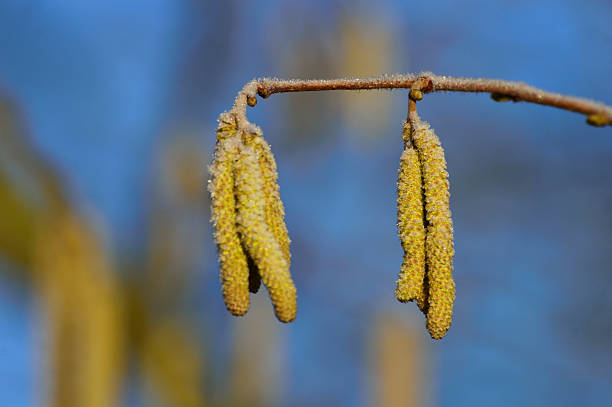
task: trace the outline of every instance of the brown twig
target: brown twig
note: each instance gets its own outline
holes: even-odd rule
[[[412,74],[385,76],[363,79],[302,80],[285,80],[265,78],[248,83],[249,89],[240,92],[250,98],[249,105],[253,105],[254,89],[256,84],[256,93],[261,97],[266,98],[275,93],[313,91],[338,90],[358,90],[412,88],[415,81],[419,81],[419,87],[423,93],[442,91],[475,92],[489,92],[494,100],[501,101],[527,102],[550,106],[587,115],[587,123],[597,126],[612,125],[612,107],[587,99],[569,96],[542,90],[528,85],[524,83],[490,79],[461,78],[446,76],[439,76],[429,72],[416,75]]]

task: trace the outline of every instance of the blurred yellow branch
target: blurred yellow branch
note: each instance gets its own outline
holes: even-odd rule
[[[0,100],[0,138],[4,162],[0,169],[0,254],[28,274],[43,311],[45,330],[46,368],[43,379],[46,388],[45,400],[48,405],[60,407],[109,407],[118,403],[123,373],[125,343],[122,300],[119,285],[108,254],[100,237],[77,212],[67,200],[64,191],[64,184],[58,175],[29,142],[25,128],[14,106],[5,100]],[[15,181],[15,174],[20,175],[20,184]],[[12,172],[6,163],[13,164]]]
[[[202,380],[204,376],[203,371],[205,365],[200,351],[202,344],[197,340],[197,336],[190,332],[188,326],[174,319],[159,319],[149,326],[145,333],[140,349],[144,372],[154,386],[157,393],[163,396],[169,405],[177,407],[202,407],[207,405],[202,389],[204,385]]]
[[[40,294],[48,328],[50,354],[49,397],[50,405],[60,407],[74,406],[105,407],[116,405],[123,374],[125,344],[122,301],[116,279],[104,250],[95,234],[83,222],[70,212],[54,213],[39,224],[34,253],[35,287]]]
[[[16,187],[7,178],[4,173],[0,172],[0,214],[2,214],[2,220],[0,230],[0,254],[15,265],[21,268],[25,268],[30,264],[31,258],[31,249],[35,233],[35,225],[40,215],[37,209],[33,208],[18,191]]]

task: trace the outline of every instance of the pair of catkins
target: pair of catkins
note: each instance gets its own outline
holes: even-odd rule
[[[258,291],[261,280],[269,291],[277,318],[284,323],[294,321],[297,311],[296,290],[289,272],[290,262],[289,239],[284,220],[284,208],[280,199],[275,160],[259,128],[247,122],[240,128],[237,117],[230,112],[220,115],[214,159],[210,169],[209,189],[211,196],[211,210],[219,256],[223,295],[227,309],[235,316],[245,315],[249,307],[249,293]],[[455,290],[452,274],[453,244],[453,230],[449,207],[449,184],[444,153],[439,140],[427,123],[421,121],[414,111],[409,121],[404,123],[403,135],[405,148],[401,157],[397,188],[398,196],[398,233],[405,253],[395,293],[400,302],[416,301],[427,318],[427,329],[434,339],[441,339],[450,327]]]
[[[455,286],[452,275],[452,265],[454,252],[452,219],[449,207],[449,183],[445,157],[440,141],[428,124],[420,119],[414,111],[403,127],[404,150],[401,156],[397,187],[398,232],[404,253],[404,258],[395,291],[396,298],[401,302],[416,301],[418,306],[427,318],[427,328],[432,338],[437,339],[444,337],[451,324],[455,291]]]

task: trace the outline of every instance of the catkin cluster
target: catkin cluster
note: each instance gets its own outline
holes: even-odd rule
[[[228,310],[234,315],[244,315],[249,307],[249,292],[257,292],[262,280],[268,290],[278,319],[283,322],[290,322],[295,319],[297,310],[296,291],[289,270],[290,266],[289,239],[284,220],[284,209],[280,198],[275,160],[258,127],[251,125],[239,129],[235,118],[230,112],[220,115],[214,159],[210,168],[211,179],[209,183],[212,219],[215,231],[214,236],[218,248],[223,295]]]
[[[455,287],[452,275],[453,247],[453,229],[449,203],[449,184],[444,153],[439,140],[427,122],[421,121],[415,113],[404,126],[405,149],[402,155],[398,175],[398,232],[404,252],[404,258],[395,292],[396,298],[402,302],[415,301],[427,317],[427,328],[433,339],[440,339],[445,335],[451,324],[453,303],[455,296]]]

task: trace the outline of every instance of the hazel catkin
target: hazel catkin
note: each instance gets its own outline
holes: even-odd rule
[[[214,227],[214,238],[218,248],[223,296],[227,308],[233,315],[240,316],[245,314],[249,307],[249,269],[246,255],[242,247],[236,224],[236,204],[234,192],[234,162],[237,157],[238,140],[234,137],[236,133],[236,128],[223,119],[223,114],[219,122],[219,127],[213,162],[210,168],[211,178],[209,185],[209,190],[211,198],[211,217]]]
[[[404,253],[404,257],[395,292],[396,298],[402,302],[416,301],[421,311],[426,311],[427,292],[424,284],[425,274],[425,240],[426,236],[424,222],[424,216],[421,167],[416,149],[408,144],[401,155],[397,186],[397,200],[398,232]]]
[[[262,180],[262,191],[264,195],[265,203],[265,219],[277,241],[280,245],[286,260],[290,266],[291,261],[290,248],[290,240],[284,218],[285,213],[283,204],[280,197],[277,168],[275,160],[269,145],[261,135],[261,131],[258,130],[251,141],[258,158]]]
[[[425,201],[425,212],[427,228],[425,246],[428,288],[427,328],[433,339],[440,339],[445,335],[450,326],[452,320],[453,304],[455,296],[455,286],[452,275],[454,249],[453,244],[453,229],[449,203],[450,199],[448,175],[443,149],[438,138],[427,123],[417,119],[411,123],[411,138],[417,149],[421,163]]]
[[[262,181],[262,190],[265,201],[265,221],[277,241],[280,245],[289,267],[291,263],[290,246],[290,241],[287,228],[284,219],[284,208],[280,197],[277,168],[275,160],[269,145],[262,136],[262,133],[259,127],[253,126],[246,130],[243,136],[244,143],[253,147],[258,159]],[[250,281],[250,286],[251,292],[257,292],[260,284],[259,276],[256,271],[256,267],[251,268]]]
[[[241,144],[238,149],[238,154],[234,169],[235,185],[237,229],[245,249],[256,265],[262,280],[269,292],[278,319],[283,322],[291,322],[296,318],[297,309],[296,290],[289,272],[289,264],[279,242],[278,242],[266,220],[266,197],[264,191],[264,181],[261,175],[261,169],[257,153],[251,145]]]

